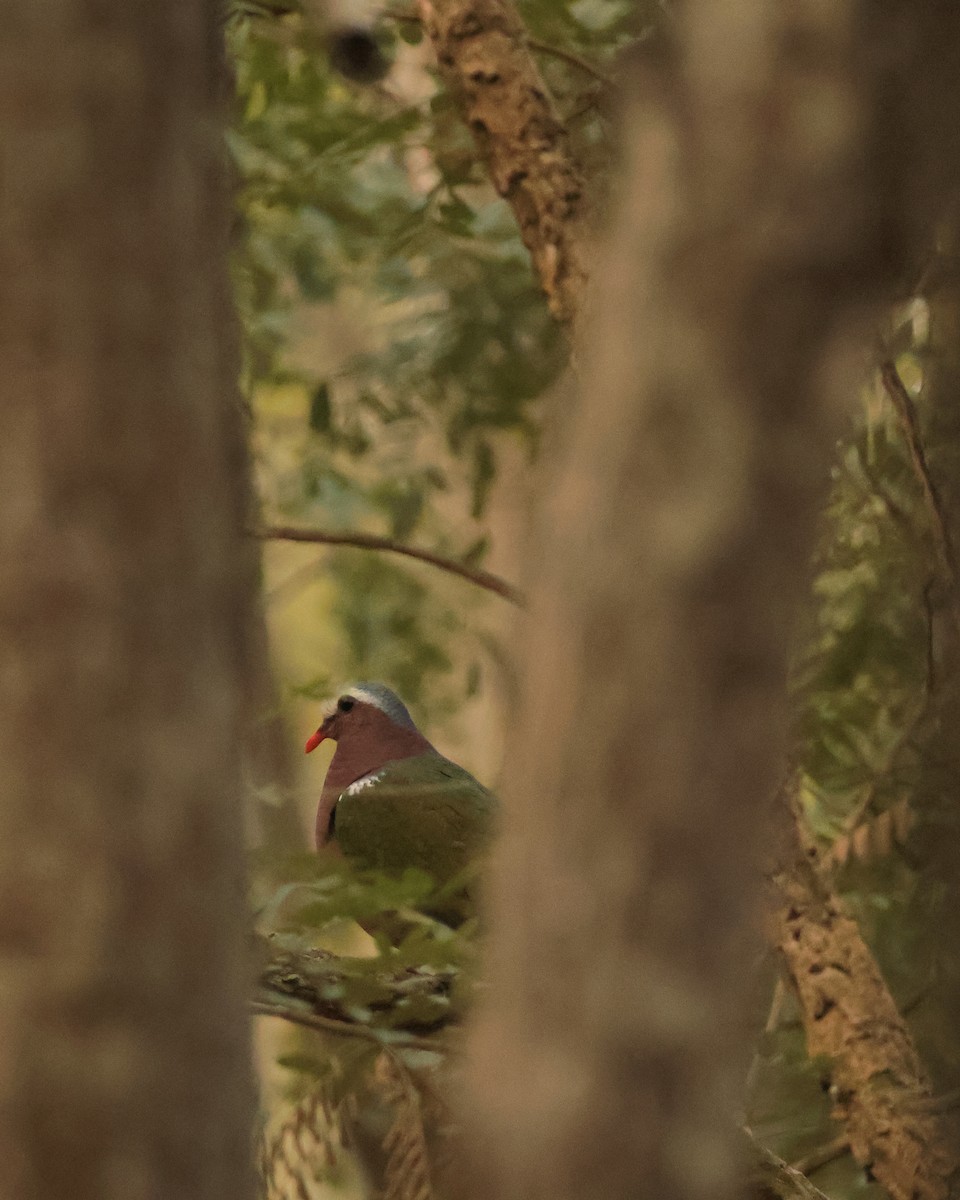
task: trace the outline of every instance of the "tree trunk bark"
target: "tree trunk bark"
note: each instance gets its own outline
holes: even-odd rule
[[[570,150],[567,131],[558,118],[546,86],[527,45],[525,28],[511,0],[419,0],[419,11],[435,49],[440,72],[458,102],[496,191],[510,206],[553,315],[560,323],[573,323],[583,302],[588,270],[585,254],[585,186],[581,171]]]
[[[810,1058],[823,1064],[824,1083],[833,1103],[833,1115],[848,1136],[851,1153],[887,1191],[893,1200],[945,1200],[956,1193],[955,1182],[960,1174],[955,1149],[941,1116],[935,1111],[931,1081],[904,1020],[857,925],[821,871],[812,838],[805,834],[796,797],[784,796],[795,835],[776,878],[777,889],[772,903],[774,938],[793,984]]]
[[[677,10],[678,45],[651,46],[637,71],[627,170],[582,367],[583,396],[569,418],[541,524],[530,625],[525,628],[525,688],[507,761],[504,831],[491,889],[488,983],[470,1040],[471,1194],[488,1198],[716,1200],[736,1189],[733,1131],[737,1076],[744,1066],[748,987],[744,951],[755,915],[758,839],[771,819],[782,745],[786,648],[842,404],[857,394],[849,316],[881,295],[913,253],[947,176],[956,179],[956,137],[951,133],[934,154],[925,120],[950,90],[958,21],[939,3],[914,20],[906,6],[881,17],[861,3],[770,5],[761,0],[691,0]]]
[[[0,1191],[5,1197],[84,1200],[243,1200],[250,1192],[251,1080],[244,1015],[244,907],[238,761],[248,660],[250,573],[242,563],[246,489],[226,267],[228,211],[220,137],[220,6],[213,0],[33,0],[0,5],[0,127],[4,131],[0,196],[0,885]]]

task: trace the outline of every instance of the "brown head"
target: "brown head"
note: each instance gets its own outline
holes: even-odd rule
[[[403,703],[391,690],[378,683],[362,683],[347,689],[328,710],[321,725],[307,741],[304,752],[309,753],[327,739],[335,741],[337,748],[326,775],[317,815],[316,838],[318,849],[328,842],[330,817],[338,798],[346,788],[392,761],[434,751],[434,747],[418,730]]]

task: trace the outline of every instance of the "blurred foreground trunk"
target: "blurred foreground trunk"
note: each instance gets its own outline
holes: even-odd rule
[[[627,171],[582,361],[583,396],[569,419],[541,521],[531,620],[525,631],[525,690],[508,760],[505,829],[490,896],[492,934],[485,997],[472,1032],[469,1084],[474,1195],[495,1198],[717,1200],[736,1189],[733,1131],[738,1074],[744,1068],[748,987],[745,953],[755,916],[758,852],[781,767],[786,651],[842,403],[855,397],[859,370],[851,320],[884,294],[916,252],[947,180],[956,181],[957,139],[938,115],[955,107],[958,17],[946,4],[878,11],[855,0],[776,6],[761,0],[692,0],[678,9],[678,47],[650,48],[634,79]]]
[[[0,907],[0,1194],[18,1200],[241,1200],[249,1194],[251,1087],[244,1005],[243,907],[238,752],[248,669],[250,571],[242,565],[245,487],[226,272],[227,213],[219,122],[219,4],[214,0],[33,0],[0,6],[0,128],[3,140],[0,228]]]

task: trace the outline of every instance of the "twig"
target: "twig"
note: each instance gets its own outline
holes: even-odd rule
[[[793,1169],[804,1175],[809,1175],[817,1170],[849,1153],[851,1149],[849,1140],[846,1135],[839,1135],[831,1141],[791,1163]]]
[[[387,1052],[409,1049],[421,1050],[436,1054],[443,1051],[436,1039],[420,1038],[410,1035],[391,1036],[389,1040],[383,1036],[384,1032],[362,1025],[327,1017],[314,1013],[253,1000],[249,1002],[249,1010],[255,1015],[275,1017],[308,1029],[341,1037],[353,1037],[371,1041]]]
[[[606,88],[613,90],[615,86],[612,80],[599,69],[586,59],[575,53],[554,45],[546,43],[528,36],[526,40],[531,49],[566,62],[592,77]]]
[[[922,592],[926,622],[925,665],[925,685],[928,701],[937,684],[934,638],[934,626],[932,592],[934,582],[931,577],[925,584]]]
[[[389,538],[357,532],[335,532],[286,526],[266,526],[256,531],[255,536],[265,540],[279,540],[374,550],[397,554],[422,561],[460,577],[521,607],[525,605],[525,597],[519,589],[499,576],[433,552],[406,545]]]
[[[747,1143],[748,1162],[750,1163],[749,1186],[746,1194],[753,1200],[826,1200],[824,1194],[797,1169],[789,1165],[757,1141],[750,1129],[745,1127],[742,1131]]]
[[[900,1007],[901,1015],[905,1018],[909,1017],[933,992],[933,987],[931,983],[927,983],[902,1003]]]
[[[880,373],[885,388],[900,421],[913,465],[922,489],[928,510],[942,568],[951,587],[955,592],[957,582],[956,559],[947,529],[942,503],[932,478],[926,458],[919,424],[912,401],[892,359],[884,359],[880,365]]]
[[[763,1032],[764,1038],[772,1035],[779,1026],[783,1010],[788,996],[788,991],[784,978],[781,973],[777,978],[773,991],[770,1008],[764,1025]],[[748,1069],[745,1086],[745,1092],[749,1098],[756,1083],[764,1057],[759,1044]]]

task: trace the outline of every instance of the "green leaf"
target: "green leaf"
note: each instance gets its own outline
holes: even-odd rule
[[[417,46],[422,42],[424,35],[423,27],[421,22],[417,20],[406,20],[398,17],[397,24],[397,30],[400,38],[409,45]]]
[[[329,386],[327,382],[322,382],[314,390],[310,398],[310,402],[308,422],[310,429],[317,433],[326,433],[330,431],[332,416],[332,407]]]
[[[466,550],[462,556],[462,560],[466,565],[473,566],[477,566],[484,558],[488,552],[490,547],[490,539],[486,534],[479,538]]]
[[[473,501],[471,512],[475,519],[479,518],[485,510],[490,488],[496,473],[496,458],[491,444],[485,440],[480,440],[474,448],[473,477],[472,481]]]
[[[313,1056],[305,1053],[290,1053],[279,1056],[276,1060],[277,1065],[285,1069],[308,1075],[313,1078],[320,1079],[329,1074],[329,1064],[325,1063]]]

